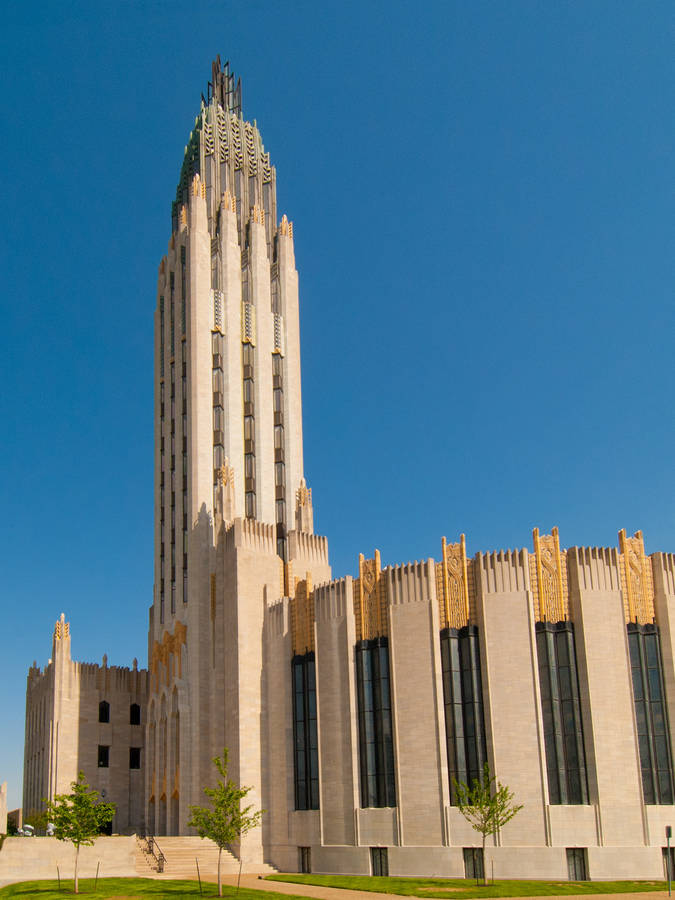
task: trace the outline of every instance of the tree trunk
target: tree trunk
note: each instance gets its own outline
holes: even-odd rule
[[[222,898],[222,892],[221,869],[221,865],[222,847],[219,847],[218,866],[217,874],[218,880],[218,896]]]
[[[78,883],[78,867],[79,849],[80,849],[79,844],[76,847],[76,852],[74,874],[74,890],[75,894],[79,894]]]
[[[482,838],[482,860],[484,872],[483,873],[483,883],[486,887],[488,883],[487,878],[487,868],[485,854],[486,839],[486,835],[487,834],[483,833]]]

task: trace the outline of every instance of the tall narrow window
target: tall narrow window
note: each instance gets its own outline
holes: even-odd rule
[[[164,366],[165,344],[165,323],[164,300],[163,294],[160,298],[160,347],[159,351],[160,357],[160,377],[164,377]]]
[[[318,750],[316,699],[315,668],[315,653],[311,652],[301,656],[295,656],[292,661],[294,732],[295,800],[296,809],[319,809]]]
[[[358,642],[356,648],[356,666],[359,718],[360,771],[361,778],[361,807],[394,807],[396,802],[391,705],[390,692],[388,639],[383,636],[372,640]]]
[[[441,654],[444,696],[447,750],[451,798],[455,802],[454,780],[470,785],[474,778],[480,778],[487,758],[483,708],[478,629],[469,624],[461,629],[444,629],[441,635]]]
[[[536,622],[536,636],[545,748],[548,778],[549,800],[550,804],[585,804],[589,803],[584,744],[573,625],[570,621],[555,622]]]
[[[659,634],[658,626],[654,624],[641,625],[630,622],[627,627],[635,711],[644,800],[645,804],[673,804],[673,774],[671,748],[669,738]]]
[[[106,701],[101,701],[99,704],[99,723],[110,723],[110,704]]]
[[[181,334],[185,336],[186,330],[186,249],[184,245],[181,248]]]

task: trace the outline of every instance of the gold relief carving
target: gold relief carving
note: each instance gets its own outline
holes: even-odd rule
[[[221,204],[224,209],[230,210],[236,214],[236,197],[227,190],[223,193]]]
[[[442,537],[442,562],[436,567],[437,581],[437,593],[439,598],[441,626],[459,629],[469,624],[471,617],[470,593],[473,597],[473,584],[469,574],[469,567],[466,554],[465,535],[461,534],[459,543],[449,544]]]
[[[294,593],[290,603],[291,613],[291,622],[293,655],[301,655],[314,650],[314,629],[315,615],[313,587],[311,573],[307,572],[305,580],[297,581]]]
[[[388,634],[387,599],[386,580],[381,577],[381,562],[380,553],[376,549],[374,559],[365,559],[363,554],[359,554],[359,575],[354,584],[354,607],[357,638],[361,640],[368,640]]]
[[[180,226],[187,226],[187,211],[185,205],[182,205],[180,212]]]
[[[166,685],[170,684],[171,678],[182,677],[182,645],[186,645],[187,626],[180,622],[176,622],[173,634],[167,631],[164,632],[161,643],[155,640],[153,646],[149,666],[155,692],[159,691],[160,684],[163,675]]]
[[[307,487],[304,477],[300,480],[300,485],[297,490],[296,495],[297,505],[301,508],[312,504],[312,489]]]
[[[535,621],[559,622],[569,619],[569,605],[567,575],[567,562],[566,551],[560,551],[558,527],[553,527],[550,535],[540,535],[538,528],[533,529],[534,557],[530,557],[530,580],[534,603]]]
[[[260,207],[255,203],[251,210],[251,218],[253,222],[265,225],[265,213],[264,208]]]
[[[234,481],[234,471],[233,467],[226,464],[223,464],[217,471],[217,483],[226,486]]]
[[[288,220],[285,213],[282,217],[279,228],[281,234],[289,236],[292,240],[293,236],[293,223]]]
[[[642,531],[638,531],[631,537],[627,536],[624,528],[618,534],[619,539],[621,582],[626,622],[634,622],[640,624],[651,624],[655,620],[653,575],[650,558],[645,555]]]
[[[70,636],[70,624],[65,621],[65,615],[63,612],[55,624],[54,635],[55,640],[61,640],[62,638],[66,638]]]

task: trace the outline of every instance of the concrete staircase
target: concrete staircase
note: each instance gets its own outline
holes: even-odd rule
[[[158,836],[156,840],[155,851],[159,848],[165,857],[164,869],[163,873],[158,873],[156,859],[144,850],[147,842],[139,839],[137,846],[136,861],[136,871],[140,876],[164,879],[197,879],[197,859],[201,877],[210,880],[217,877],[218,856],[219,852],[217,845],[209,839],[204,839],[194,836]],[[221,875],[236,875],[239,871],[239,860],[230,852],[223,850],[221,862]],[[249,863],[244,859],[241,873],[254,874],[270,874],[278,870],[266,864]]]

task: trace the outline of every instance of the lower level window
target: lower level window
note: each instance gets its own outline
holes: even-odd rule
[[[587,869],[587,853],[586,848],[567,848],[566,852],[568,868],[568,876],[570,881],[583,881],[588,880]]]
[[[662,847],[662,852],[664,872],[664,879],[669,880],[675,880],[675,847]]]
[[[388,848],[384,847],[370,847],[371,865],[371,874],[374,876],[388,876],[389,872],[388,865]]]
[[[465,847],[463,850],[464,865],[465,879],[484,879],[484,864],[483,849],[474,847]]]
[[[105,745],[98,745],[98,767],[107,768],[109,767],[109,746]]]
[[[299,868],[301,873],[311,873],[311,847],[298,847],[299,855]]]
[[[129,754],[129,769],[141,769],[141,748],[135,747],[130,747]]]

